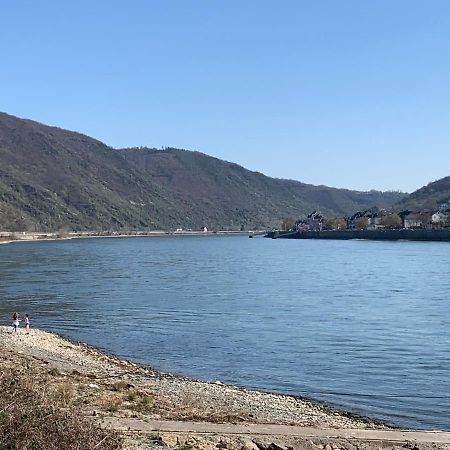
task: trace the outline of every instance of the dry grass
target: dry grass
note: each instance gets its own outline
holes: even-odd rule
[[[248,420],[250,419],[245,413],[232,410],[229,406],[221,405],[216,403],[212,404],[203,398],[192,394],[185,394],[184,396],[176,398],[158,397],[155,403],[162,415],[164,414],[172,420],[193,421],[204,421],[216,423],[236,423]]]
[[[118,433],[104,430],[83,416],[71,407],[75,394],[75,387],[66,381],[60,382],[54,379],[54,375],[41,372],[32,367],[25,370],[19,365],[16,367],[3,364],[0,376],[0,450],[117,450],[122,448],[122,439]]]
[[[109,412],[117,412],[122,408],[123,404],[123,396],[121,395],[107,393],[100,396],[97,400],[97,405],[102,409]]]
[[[64,382],[59,384],[58,384],[53,388],[51,393],[54,403],[60,405],[64,407],[68,407],[72,402],[76,395],[75,388],[73,384],[69,382]]]
[[[154,395],[145,390],[131,389],[128,383],[118,382],[111,386],[111,391],[101,394],[96,401],[96,405],[101,409],[110,412],[117,412],[125,409],[146,414],[158,412],[158,408],[155,402]]]
[[[153,397],[147,396],[142,396],[144,397],[139,397],[137,401],[134,402],[133,408],[134,410],[145,414],[146,413],[153,413],[157,411],[158,409],[155,403],[155,401]]]
[[[115,391],[120,392],[125,391],[130,389],[130,384],[123,380],[119,380],[112,385],[112,390]]]

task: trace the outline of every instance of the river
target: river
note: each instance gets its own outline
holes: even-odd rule
[[[75,340],[85,342],[117,355],[161,370],[263,390],[304,396],[402,427],[450,430],[450,275],[450,243],[249,239],[243,236],[175,236],[83,239],[60,241],[22,242],[0,246],[0,323],[9,324],[12,312],[29,313],[34,326],[63,334]]]

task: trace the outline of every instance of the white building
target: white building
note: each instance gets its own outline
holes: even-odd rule
[[[434,213],[431,217],[431,221],[433,224],[444,223],[446,222],[448,218],[448,214],[441,212],[436,212],[438,213]]]
[[[382,225],[382,217],[380,216],[373,216],[373,215],[368,217],[368,221],[367,228],[368,230],[372,230],[377,229],[384,228],[384,225]]]
[[[404,221],[404,228],[408,229],[409,228],[418,228],[422,226],[422,221],[417,219],[411,218],[405,218]]]

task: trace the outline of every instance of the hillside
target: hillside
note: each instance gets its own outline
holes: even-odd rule
[[[396,209],[408,209],[414,211],[426,210],[434,211],[438,208],[440,204],[447,203],[450,199],[450,176],[432,182],[412,193],[403,199],[396,205],[395,204]]]
[[[405,194],[394,192],[382,193],[377,191],[363,192],[309,185],[296,181],[270,178],[260,173],[250,171],[236,164],[217,159],[201,153],[175,149],[158,150],[141,148],[124,150],[127,161],[132,161],[153,179],[184,198],[192,208],[190,215],[198,222],[202,218],[197,213],[205,214],[205,209],[210,211],[210,223],[217,224],[228,223],[230,227],[265,227],[274,225],[278,226],[283,217],[301,217],[315,209],[321,210],[324,214],[342,216],[373,205],[390,206]]]
[[[301,217],[316,208],[329,215],[343,215],[375,205],[387,207],[398,201],[404,194],[392,192],[360,192],[304,184],[297,181],[274,179],[233,164],[196,152],[172,149],[163,150],[137,149],[114,150],[97,140],[81,134],[0,113],[0,230],[18,231],[25,230],[105,230],[199,228],[205,225],[212,229],[251,229],[278,226],[284,217]]]

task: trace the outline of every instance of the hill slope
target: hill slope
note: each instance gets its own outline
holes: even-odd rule
[[[181,150],[128,149],[115,150],[88,136],[0,113],[0,229],[15,230],[56,230],[61,229],[90,230],[198,228],[204,225],[214,229],[246,229],[278,226],[283,217],[299,217],[316,208],[329,215],[342,215],[372,206],[390,206],[401,198],[403,194],[372,191],[367,193],[304,184],[296,181],[273,179],[256,172],[252,172],[241,167],[200,153]]]
[[[432,182],[412,193],[403,199],[396,205],[395,204],[396,209],[409,209],[413,211],[418,211],[427,209],[433,211],[437,209],[439,205],[450,201],[450,176],[448,176],[436,181]]]
[[[279,226],[281,219],[287,217],[298,218],[316,209],[331,216],[342,216],[373,205],[390,206],[404,195],[395,192],[383,193],[377,191],[363,192],[309,185],[296,181],[270,178],[260,173],[250,171],[236,164],[217,159],[198,152],[173,149],[167,149],[163,151],[151,149],[125,149],[126,159],[135,163],[143,171],[166,188],[171,190],[184,198],[191,207],[190,215],[194,217],[197,224],[204,217],[205,211],[209,211],[209,223],[216,225],[226,223],[231,227],[265,227],[275,225]]]

